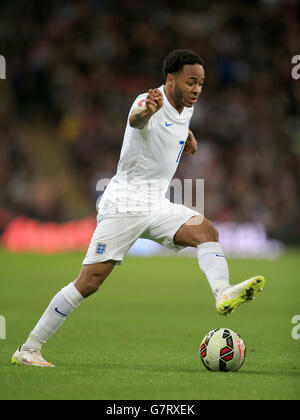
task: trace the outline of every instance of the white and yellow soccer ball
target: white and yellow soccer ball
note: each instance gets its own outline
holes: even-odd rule
[[[246,353],[246,345],[240,335],[232,330],[227,328],[220,328],[211,331],[205,335],[200,345],[200,358],[204,366],[211,371],[220,371],[224,372],[231,371],[235,371],[239,370],[245,361]]]

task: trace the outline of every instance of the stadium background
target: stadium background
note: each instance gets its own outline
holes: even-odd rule
[[[0,52],[7,60],[7,79],[0,82],[0,232],[4,233],[11,222],[20,216],[28,217],[29,226],[22,245],[17,243],[24,234],[25,219],[18,219],[3,245],[16,250],[24,248],[36,225],[31,221],[60,222],[85,219],[91,231],[94,225],[97,180],[111,178],[116,169],[129,107],[137,94],[162,84],[161,65],[166,54],[173,48],[190,48],[200,54],[206,62],[206,80],[202,96],[196,107],[191,127],[199,143],[199,151],[193,158],[183,156],[175,178],[205,178],[205,216],[217,223],[258,223],[269,236],[289,244],[299,244],[300,221],[299,217],[300,83],[291,78],[291,57],[300,52],[300,3],[292,0],[254,0],[250,2],[178,1],[63,1],[42,2],[21,0],[16,2],[1,1],[0,28]],[[50,235],[49,225],[45,226],[44,236]],[[41,231],[37,229],[37,241],[41,243]]]

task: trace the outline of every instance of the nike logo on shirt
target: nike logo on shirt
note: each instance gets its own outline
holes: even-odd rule
[[[168,127],[173,125],[173,123],[169,123],[165,122],[165,126]]]

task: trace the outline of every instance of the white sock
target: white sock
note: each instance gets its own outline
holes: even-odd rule
[[[219,242],[207,242],[197,246],[197,254],[199,266],[206,276],[210,286],[216,299],[226,288],[230,286],[229,281],[229,274],[228,265],[226,260],[224,256],[223,250]]]
[[[80,305],[83,299],[84,299],[75,286],[73,282],[72,282],[57,293],[52,300],[43,315],[29,336],[26,342],[22,347],[23,349],[27,347],[34,347],[40,349],[42,345],[47,342],[50,337],[54,334],[63,323],[71,312]]]

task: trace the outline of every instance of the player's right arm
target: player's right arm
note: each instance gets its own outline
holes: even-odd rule
[[[129,117],[129,122],[131,127],[139,129],[143,129],[149,121],[152,116],[162,107],[163,103],[163,96],[159,89],[149,89],[148,94],[146,98],[144,106],[135,108],[131,113]]]

